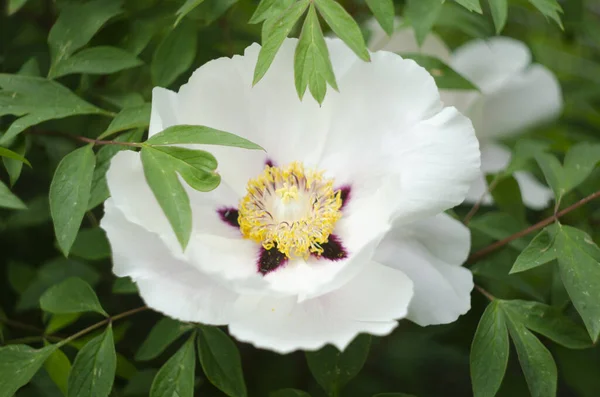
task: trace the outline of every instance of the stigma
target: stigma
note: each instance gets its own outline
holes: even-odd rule
[[[294,162],[283,167],[266,166],[261,174],[248,182],[247,193],[240,202],[238,220],[240,230],[243,236],[259,243],[267,250],[276,249],[288,258],[307,258],[312,254],[321,255],[337,222],[342,216],[341,208],[342,204],[341,191],[334,191],[333,179],[323,178],[323,172],[304,167],[302,163]]]

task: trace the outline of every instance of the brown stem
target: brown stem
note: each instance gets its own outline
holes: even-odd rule
[[[38,333],[42,333],[45,331],[41,329],[36,327],[6,318],[0,318],[0,323],[2,323],[12,327],[30,331]]]
[[[463,220],[464,225],[468,225],[473,216],[476,214],[484,200],[487,195],[490,194],[500,181],[500,177],[496,176],[486,189],[486,191],[478,200],[467,214]]]
[[[75,140],[86,143],[92,143],[95,145],[118,145],[134,147],[141,147],[141,144],[137,143],[127,142],[123,142],[111,140],[99,140],[76,135],[74,135],[57,131],[49,131],[31,130],[27,133],[38,135],[43,135],[56,136],[70,139]]]
[[[467,259],[467,263],[474,263],[493,252],[515,240],[527,235],[548,225],[556,221],[561,217],[594,199],[600,197],[600,191],[597,191],[574,204],[543,220],[502,240],[496,242],[474,253]]]
[[[490,293],[481,287],[477,285],[473,286],[483,295],[488,299],[493,302],[496,298]]]

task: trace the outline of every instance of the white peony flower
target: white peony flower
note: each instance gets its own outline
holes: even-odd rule
[[[451,322],[469,309],[473,275],[461,265],[469,250],[469,233],[463,225],[440,212],[461,203],[479,171],[479,147],[470,121],[453,108],[443,108],[433,78],[414,62],[386,52],[373,53],[371,63],[361,62],[340,40],[327,40],[340,91],[329,90],[321,107],[307,94],[301,103],[293,86],[293,59],[296,40],[286,39],[264,80],[252,88],[253,71],[260,47],[257,43],[247,48],[243,56],[217,59],[200,67],[177,93],[161,88],[154,88],[150,136],[176,124],[204,125],[238,134],[266,148],[266,152],[216,146],[204,147],[218,157],[222,184],[215,190],[204,194],[187,187],[193,212],[193,231],[184,253],[146,182],[138,152],[122,151],[113,158],[107,177],[111,198],[106,201],[102,225],[112,245],[115,274],[136,280],[142,297],[149,306],[179,320],[229,326],[230,333],[240,340],[283,353],[301,349],[317,349],[330,342],[342,350],[359,333],[386,335],[405,317],[423,325]]]
[[[399,28],[390,39],[374,20],[367,22],[372,34],[369,46],[372,50],[383,50],[402,53],[419,52],[436,57],[444,61],[478,87],[480,91],[441,90],[441,96],[444,104],[455,107],[471,118],[481,145],[481,167],[483,174],[499,172],[507,167],[511,158],[511,151],[500,143],[500,139],[519,133],[530,127],[550,120],[558,116],[562,109],[562,98],[560,86],[555,76],[544,66],[531,63],[531,53],[524,43],[507,37],[496,37],[485,40],[472,40],[451,53],[438,35],[432,33],[427,36],[423,45],[419,48],[412,28]],[[545,208],[553,197],[552,191],[527,172],[519,171],[513,174],[520,187],[524,203],[531,208],[538,209]],[[467,196],[467,202],[476,202],[483,197],[483,204],[492,204],[491,194],[486,194],[487,188],[485,177],[481,175],[472,186]]]

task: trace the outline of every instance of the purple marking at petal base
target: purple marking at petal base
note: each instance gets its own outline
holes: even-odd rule
[[[239,214],[237,209],[233,207],[226,207],[222,208],[217,210],[217,211],[222,221],[234,227],[239,228],[238,216]]]
[[[335,235],[330,235],[327,243],[321,244],[321,246],[323,249],[323,253],[316,258],[323,258],[334,261],[342,260],[347,258],[348,254],[342,244],[340,238]]]
[[[351,197],[351,186],[349,185],[345,185],[336,190],[342,191],[341,192],[340,197],[341,197],[342,203],[341,209],[343,209],[344,208]]]
[[[262,274],[263,276],[277,269],[286,263],[287,259],[286,255],[282,253],[275,247],[268,250],[263,247],[261,248],[257,265],[258,265],[258,272]]]
[[[274,165],[273,161],[271,159],[267,158],[265,161],[265,165],[271,167],[275,166]]]

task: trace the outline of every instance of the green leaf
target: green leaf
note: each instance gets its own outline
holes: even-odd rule
[[[395,13],[393,0],[366,0],[367,5],[374,15],[376,19],[388,36],[392,35],[394,31],[394,19]]]
[[[123,70],[133,68],[142,64],[143,62],[135,56],[127,51],[116,47],[104,46],[99,46],[81,50],[73,56],[58,63],[55,67],[53,77],[55,78],[71,74],[79,73],[96,74],[111,74]]]
[[[117,353],[116,376],[126,380],[130,380],[137,372],[137,370],[133,363],[129,361],[126,357],[119,353]]]
[[[117,114],[108,127],[97,139],[103,139],[118,132],[136,128],[147,128],[149,125],[151,110],[151,103],[147,103],[137,106],[124,108]]]
[[[587,179],[600,161],[600,144],[593,144],[589,142],[584,142],[571,147],[565,156],[563,169],[565,182],[566,182],[566,192],[569,192],[578,186]]]
[[[176,125],[166,129],[159,133],[154,135],[147,140],[146,144],[154,146],[161,145],[186,144],[196,144],[215,145],[236,147],[248,149],[264,150],[262,147],[246,139],[230,133],[204,126],[194,125]]]
[[[111,252],[110,246],[104,230],[98,227],[94,228],[82,229],[79,232],[71,249],[71,254],[84,259],[93,260],[97,260],[107,258],[110,256]]]
[[[540,232],[520,254],[517,258],[510,272],[512,274],[528,270],[544,264],[556,259],[557,255],[554,245],[556,234],[556,225],[551,225]]]
[[[300,390],[288,388],[287,389],[283,389],[272,392],[269,395],[269,397],[312,397],[308,393]]]
[[[194,391],[194,380],[195,364],[196,360],[194,346],[194,335],[187,340],[187,341],[159,370],[152,384],[150,392],[150,397],[193,397]]]
[[[473,339],[470,356],[470,367],[473,391],[475,397],[491,397],[495,396],[500,387],[503,378],[506,371],[509,354],[509,350],[508,333],[503,312],[499,309],[499,305],[497,301],[493,301],[487,307],[481,318]]]
[[[111,324],[110,323],[104,332],[87,343],[78,353],[73,364],[68,380],[68,390],[67,397],[107,397],[111,392],[116,370],[116,355]]]
[[[458,3],[470,11],[474,11],[482,15],[482,11],[481,6],[479,0],[454,0]]]
[[[197,33],[193,23],[189,21],[185,21],[167,34],[159,44],[153,55],[151,66],[151,71],[152,81],[155,86],[167,87],[171,85],[177,78],[191,67],[195,57],[197,49]]]
[[[89,202],[91,186],[95,164],[95,157],[91,145],[86,145],[70,153],[63,158],[56,169],[50,188],[49,194],[51,215],[54,223],[54,228],[58,244],[63,254],[67,256],[75,240]]]
[[[309,0],[299,0],[290,6],[274,21],[271,29],[269,29],[268,34],[263,38],[263,42],[258,57],[257,63],[254,70],[253,85],[257,84],[265,74],[273,61],[277,52],[288,35],[296,23],[304,13],[308,7],[310,2]]]
[[[554,20],[560,28],[564,30],[561,19],[560,15],[563,11],[559,3],[555,0],[529,0],[531,4],[532,4],[545,16],[550,18]]]
[[[74,323],[81,317],[82,313],[71,313],[67,314],[57,314],[51,315],[50,319],[46,325],[45,332],[47,335],[51,335],[68,326]]]
[[[136,396],[140,397],[149,395],[151,386],[153,380],[156,376],[157,370],[153,369],[142,369],[137,372],[129,381],[123,391],[123,396]]]
[[[543,153],[549,149],[549,143],[526,139],[519,139],[515,146],[513,155],[508,166],[505,170],[502,176],[508,176],[519,170],[526,170],[528,163],[535,158],[536,155]]]
[[[554,193],[556,201],[560,202],[567,190],[567,182],[564,175],[562,167],[558,159],[554,155],[547,153],[540,153],[535,156],[535,158],[543,173],[548,184]]]
[[[251,24],[256,24],[271,18],[275,17],[280,14],[285,10],[290,7],[294,0],[261,0],[252,16],[251,17],[248,23]]]
[[[7,9],[7,15],[10,16],[17,12],[18,11],[26,4],[28,0],[8,0]]]
[[[184,4],[177,10],[176,14],[177,18],[175,22],[175,26],[177,26],[182,19],[190,12],[199,5],[205,1],[203,0],[186,0]]]
[[[415,397],[414,395],[403,393],[379,393],[377,394],[372,396],[375,397]]]
[[[71,363],[67,356],[59,349],[55,349],[51,355],[47,359],[44,364],[45,369],[52,380],[64,395],[67,395],[67,386],[68,378],[71,368]]]
[[[22,210],[28,208],[17,196],[12,193],[8,187],[0,180],[0,208],[17,209]]]
[[[223,332],[219,329],[215,327],[200,325],[197,340],[197,347],[201,365],[206,376],[211,383],[230,397],[245,397],[247,393],[242,370],[240,355],[235,343]]]
[[[538,302],[518,300],[501,301],[502,308],[509,311],[510,318],[520,323],[529,329],[543,335],[561,345],[573,349],[584,349],[593,346],[584,327],[575,323],[575,322],[563,314],[559,308],[543,304]]]
[[[26,345],[11,345],[0,348],[0,397],[12,397],[18,389],[27,384],[39,369],[47,358],[57,349],[57,345],[52,345],[39,349],[34,349]]]
[[[434,25],[438,18],[442,9],[443,1],[441,0],[407,0],[405,11],[405,15],[410,22],[414,29],[416,38],[419,45],[422,45],[426,37]]]
[[[92,105],[77,96],[67,88],[58,83],[44,78],[21,75],[0,74],[0,88],[4,89],[0,93],[0,115],[10,114],[18,116],[22,116],[13,122],[6,132],[0,139],[0,145],[8,146],[16,136],[29,127],[51,119],[58,119],[74,115],[89,114],[107,114],[107,112]]]
[[[23,157],[27,151],[29,147],[28,142],[29,144],[29,139],[17,139],[16,143],[12,145],[15,153],[22,159],[13,159],[9,157],[3,157],[2,160],[9,176],[10,185],[14,186],[21,174],[23,164],[27,164],[30,168],[31,166],[27,160]],[[21,160],[25,159],[25,161]]]
[[[366,46],[365,41],[359,26],[350,14],[345,10],[341,4],[334,0],[313,0],[320,14],[336,35],[348,45],[356,54],[360,58],[365,61],[370,61],[370,56]]]
[[[50,288],[43,294],[40,300],[40,306],[44,311],[56,314],[64,314],[86,312],[95,312],[103,315],[108,316],[102,307],[94,291],[89,284],[79,278],[74,277],[66,280],[61,283]]]
[[[8,275],[8,281],[13,290],[19,294],[23,293],[31,283],[34,279],[36,275],[36,269],[32,266],[28,264],[12,261],[8,262],[8,267],[7,271]]]
[[[478,88],[469,81],[455,71],[449,66],[439,59],[431,56],[418,53],[401,53],[400,55],[404,58],[411,59],[427,70],[434,78],[439,89],[465,90],[478,90]]]
[[[168,317],[163,317],[156,323],[138,350],[135,356],[135,361],[146,361],[151,360],[157,357],[170,345],[183,335],[192,329],[194,327],[189,324],[183,323]]]
[[[593,341],[597,341],[600,331],[600,287],[600,249],[587,233],[569,226],[559,225],[555,242],[561,278],[573,304],[581,316]]]
[[[519,221],[524,222],[526,221],[526,210],[522,198],[519,184],[513,176],[507,176],[503,177],[500,175],[493,176],[488,174],[486,177],[489,187],[495,182],[495,187],[492,189],[491,194],[495,203],[501,211],[503,211],[511,215]]]
[[[53,68],[80,48],[86,45],[108,20],[122,12],[120,0],[93,0],[85,3],[70,3],[63,8],[56,22],[53,26],[48,36],[48,42],[52,59],[49,77],[53,77],[54,73]]]
[[[557,370],[556,365],[552,356],[546,347],[524,326],[518,322],[513,320],[510,314],[508,314],[509,319],[508,326],[511,337],[516,349],[520,364],[524,374],[532,397],[556,396]]]
[[[470,228],[478,231],[497,240],[501,240],[520,231],[528,226],[508,214],[501,212],[489,212],[483,215],[475,217],[469,224]],[[510,246],[522,251],[528,244],[529,240],[526,238],[520,238],[509,243]]]
[[[122,277],[116,279],[113,285],[112,290],[112,294],[135,294],[139,293],[137,286],[129,277]]]
[[[496,32],[496,34],[500,34],[504,27],[506,23],[508,14],[508,0],[488,0],[488,2],[490,9]]]
[[[328,345],[317,351],[313,352],[306,352],[306,356],[309,368],[312,374],[319,384],[330,395],[339,395],[340,390],[352,379],[360,372],[367,358],[369,351],[371,339],[369,335],[361,334],[349,344],[345,350],[341,352],[335,347]]]
[[[307,86],[308,86],[313,96],[320,105],[323,101],[326,93],[326,82],[328,82],[333,88],[337,90],[337,84],[331,63],[327,46],[320,27],[319,20],[313,5],[311,4],[295,51],[294,64],[294,68],[296,88],[298,95],[302,99]]]
[[[0,147],[0,156],[6,158],[13,159],[26,164],[30,167],[32,167],[30,163],[26,158],[19,154],[9,149],[2,147]]]

